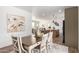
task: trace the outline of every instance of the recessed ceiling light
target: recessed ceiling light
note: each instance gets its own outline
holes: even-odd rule
[[[59,13],[63,12],[61,11],[63,10],[58,10]]]

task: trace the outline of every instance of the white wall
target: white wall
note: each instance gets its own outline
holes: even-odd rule
[[[13,44],[12,43],[11,35],[13,34],[17,34],[19,33],[8,33],[7,30],[7,15],[10,14],[21,16],[24,16],[25,18],[25,31],[23,32],[21,32],[18,34],[25,36],[23,35],[28,36],[32,34],[31,31],[31,27],[32,29],[31,25],[32,27],[31,22],[32,22],[31,18],[32,18],[30,13],[28,13],[28,12],[21,9],[19,9],[15,7],[0,7],[0,48],[3,47]]]
[[[50,21],[49,20],[39,19],[38,19],[33,16],[32,17],[33,22],[34,21],[38,21],[39,23],[39,27],[42,27],[40,26],[45,25],[45,27],[48,27],[48,25]]]

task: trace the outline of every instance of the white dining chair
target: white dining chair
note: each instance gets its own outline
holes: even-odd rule
[[[23,45],[22,38],[20,35],[19,40],[19,42],[21,50],[23,53],[27,53],[28,52],[24,49]]]
[[[22,37],[21,36],[17,37],[18,36],[12,36],[13,44],[14,46],[15,51],[17,51],[19,53],[24,53],[22,52],[27,53],[27,51],[23,48],[22,41]],[[13,38],[17,38],[15,39],[13,39]]]
[[[51,43],[52,45],[53,41],[53,32],[49,32],[48,35],[48,43]]]
[[[52,50],[53,40],[53,32],[49,32],[48,35],[47,46],[47,52],[51,51]]]
[[[68,53],[68,47],[66,46],[54,43],[53,42],[53,37],[52,39],[53,33],[54,32],[50,32],[49,35],[47,45],[47,53]]]
[[[47,43],[48,37],[48,33],[43,35],[40,47],[40,53],[47,53]]]

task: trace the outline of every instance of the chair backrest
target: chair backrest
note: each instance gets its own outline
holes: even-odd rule
[[[53,32],[49,32],[48,37],[48,43],[53,43]]]
[[[42,52],[46,53],[46,46],[48,38],[48,33],[43,35],[41,44],[40,48],[40,52]]]
[[[45,45],[48,39],[48,33],[46,34],[44,34],[42,38],[42,42],[41,43]]]
[[[53,38],[52,35],[53,37],[53,32],[49,32],[48,35],[47,46],[47,52],[52,51],[52,47],[53,41],[52,42]]]
[[[28,53],[27,52],[23,47],[22,43],[23,43],[21,38],[23,37],[19,37],[15,36],[17,37],[13,36],[12,37],[14,48],[15,51],[20,53],[24,52]]]
[[[15,52],[19,52],[18,44],[17,37],[12,36],[12,40],[14,49]]]

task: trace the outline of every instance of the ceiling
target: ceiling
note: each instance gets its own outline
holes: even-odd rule
[[[16,7],[27,11],[31,13],[32,13],[32,15],[38,18],[43,19],[51,19],[53,15],[53,14],[58,13],[63,13],[65,8],[69,8],[71,6],[16,6]]]
[[[32,13],[32,6],[14,6],[20,9],[22,9],[31,13]]]

